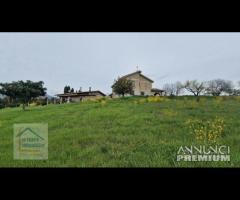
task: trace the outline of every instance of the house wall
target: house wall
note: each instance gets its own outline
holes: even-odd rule
[[[127,77],[126,79],[133,81],[133,87],[134,95],[142,95],[142,91],[144,95],[152,95],[151,88],[152,90],[152,82],[146,79],[139,74],[134,74],[132,75]],[[126,96],[128,96],[127,94]]]
[[[78,102],[92,99],[98,99],[104,97],[100,94],[96,93],[96,96],[80,96],[68,97],[70,98],[66,97],[64,98],[66,102]],[[60,102],[63,102],[63,100],[61,101],[60,99]],[[63,99],[62,97],[61,99]],[[68,100],[69,98],[69,101]]]
[[[87,96],[83,98],[83,101],[90,100],[94,100],[99,99],[103,97],[102,95],[98,95],[96,96]]]
[[[74,102],[80,102],[82,98],[83,97],[71,97],[71,101]]]
[[[94,99],[92,100],[97,99],[104,97],[101,95],[97,95],[95,96],[81,96],[83,97],[79,96],[75,97],[71,97],[71,101],[74,102],[78,102],[88,100]]]

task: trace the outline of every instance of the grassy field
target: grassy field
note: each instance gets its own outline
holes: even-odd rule
[[[41,106],[28,108],[28,111],[22,111],[21,108],[9,108],[0,110],[0,167],[240,167],[240,101],[239,97],[201,97],[198,103],[194,97],[179,97],[171,98],[163,97],[159,98],[131,97],[133,98],[103,100],[94,102],[88,102],[69,104]],[[176,162],[176,156],[178,149],[181,145],[193,145],[201,144],[193,130],[189,129],[189,122],[196,120],[201,120],[203,124],[208,121],[213,121],[216,117],[223,120],[222,125],[223,130],[221,136],[215,141],[219,144],[229,145],[231,148],[231,162]],[[48,123],[49,129],[49,160],[13,160],[13,123]]]

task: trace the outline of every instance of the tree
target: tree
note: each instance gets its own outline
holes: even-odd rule
[[[188,80],[183,86],[186,90],[194,94],[194,96],[199,96],[204,90],[205,89],[204,84],[203,82],[199,82],[196,80]]]
[[[28,105],[31,100],[37,97],[46,95],[46,91],[47,89],[43,87],[44,83],[44,82],[41,81],[37,82],[33,82],[29,80],[25,81],[27,82],[21,81],[9,83],[0,83],[0,94],[6,95],[7,96],[12,100],[14,100],[22,103],[23,105],[23,110],[25,110],[26,105]]]
[[[70,91],[70,93],[74,93],[74,89],[73,87]]]
[[[166,95],[169,96],[175,96],[176,90],[175,86],[173,85],[175,84],[166,84],[163,86],[163,90],[164,90]]]
[[[15,101],[16,101],[17,96],[16,92],[18,87],[17,82],[13,82],[11,83],[0,83],[0,94],[4,95],[5,96],[6,96],[8,103],[9,104],[14,102]]]
[[[133,90],[133,83],[132,81],[125,78],[117,78],[119,79],[115,80],[114,84],[112,86],[113,91],[117,94],[122,95],[124,97],[125,94],[132,94]]]
[[[6,107],[8,103],[7,102],[7,98],[2,96],[0,96],[0,109],[1,109]]]
[[[238,86],[238,88],[234,88],[232,91],[231,95],[235,96],[239,96],[240,94],[240,88],[239,90],[240,84],[240,80],[238,83],[239,88]]]
[[[65,86],[64,89],[64,94],[69,93],[70,93],[71,88],[69,87],[71,86]]]
[[[235,96],[239,96],[240,94],[240,89],[233,89],[231,93],[229,95]]]
[[[181,82],[177,81],[175,84],[176,90],[176,96],[177,96],[182,93],[183,88],[183,84]]]
[[[163,88],[165,91],[166,95],[173,96],[178,96],[181,92],[183,88],[182,84],[178,81],[178,82],[171,84],[165,84],[163,87]]]
[[[222,79],[214,79],[216,80],[212,80],[207,83],[207,87],[206,88],[207,93],[212,95],[214,96],[218,96],[222,94],[224,92],[230,94],[233,92],[233,85],[231,81],[227,81]]]

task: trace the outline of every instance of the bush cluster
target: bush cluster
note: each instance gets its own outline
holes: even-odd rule
[[[224,125],[225,127],[224,121],[223,119],[216,117],[215,119],[209,120],[202,120],[194,119],[196,120],[191,119],[186,122],[187,125],[191,132],[192,133],[194,134],[196,140],[201,142],[216,143],[222,136],[224,132]]]

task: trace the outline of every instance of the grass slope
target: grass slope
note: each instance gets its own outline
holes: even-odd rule
[[[172,98],[159,102],[146,102],[146,98],[140,97],[111,100],[104,100],[100,102],[88,102],[72,104],[56,105],[51,105],[44,107],[34,107],[30,108],[25,112],[18,108],[12,108],[0,110],[0,167],[239,167],[240,165],[240,128],[240,99],[232,97],[226,97],[219,100],[211,97],[202,97],[198,103],[193,98],[181,97]],[[217,116],[224,118],[225,127],[223,136],[218,143],[231,146],[231,162],[176,162],[176,155],[178,148],[182,145],[188,145],[197,144],[195,137],[188,129],[185,122],[190,118],[208,120]],[[41,161],[17,160],[13,160],[13,123],[41,123],[49,124],[49,159]]]

